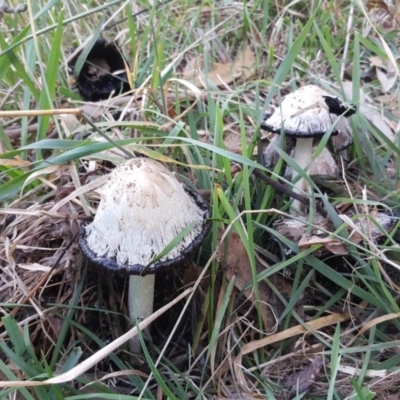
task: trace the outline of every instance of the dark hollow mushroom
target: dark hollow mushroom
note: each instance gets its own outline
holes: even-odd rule
[[[93,222],[81,224],[79,244],[86,257],[94,264],[109,270],[130,274],[128,305],[132,322],[141,321],[153,312],[154,274],[158,271],[175,266],[183,261],[192,253],[200,247],[210,228],[208,204],[197,192],[179,182],[171,172],[159,162],[146,158],[136,158],[123,163],[113,170],[107,182],[99,190],[101,199]],[[140,349],[140,341],[136,338],[130,342],[132,352],[138,353]],[[176,243],[172,243],[179,234],[180,239]],[[167,247],[172,247],[164,254]]]
[[[113,42],[109,42],[104,39],[98,39],[95,43],[89,53],[76,79],[79,92],[85,100],[94,102],[107,99],[111,96],[127,92],[130,90],[126,72],[126,63],[118,46]],[[69,65],[71,68],[75,68],[76,63],[81,53],[73,58]]]
[[[294,154],[294,160],[300,168],[304,170],[310,166],[313,153],[313,143],[315,138],[320,138],[333,126],[331,135],[335,136],[340,134],[343,144],[336,142],[335,147],[340,151],[351,143],[351,130],[347,120],[342,117],[348,117],[356,112],[356,106],[348,104],[318,87],[314,85],[307,85],[287,95],[283,98],[281,103],[274,113],[266,115],[261,128],[277,134],[284,132],[286,136],[296,138],[296,142]],[[295,185],[294,191],[301,192],[307,191],[308,186],[306,180],[300,178]],[[295,201],[293,205],[295,209],[300,209],[300,204]],[[297,172],[293,171],[293,181],[297,176]]]

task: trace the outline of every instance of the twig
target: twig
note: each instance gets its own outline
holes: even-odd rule
[[[25,4],[21,5],[19,5],[16,7],[12,7],[7,4],[6,0],[0,0],[0,20],[1,20],[4,13],[20,13],[26,11],[27,7]]]
[[[267,184],[271,186],[276,190],[294,199],[307,206],[309,205],[309,199],[291,190],[285,185],[272,179],[260,171],[256,169],[252,173],[257,177],[262,180]],[[316,209],[325,219],[328,215],[326,210],[316,203]]]
[[[6,111],[0,111],[0,118],[30,117],[48,116],[64,114],[81,115],[81,109],[75,109],[67,108],[65,109],[59,109],[37,110],[28,110]]]
[[[4,129],[5,134],[11,139],[17,139],[21,136],[22,130],[22,128],[21,127],[18,127],[14,128],[10,128]],[[38,126],[38,124],[37,123],[33,123],[35,124],[28,125],[27,130],[28,133],[37,132]]]

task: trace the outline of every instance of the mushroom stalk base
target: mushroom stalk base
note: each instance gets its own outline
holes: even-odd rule
[[[303,171],[310,166],[312,158],[313,150],[313,138],[297,138],[296,145],[294,153],[294,160],[297,164]],[[305,179],[301,178],[294,185],[293,191],[300,194],[308,193],[308,183]],[[302,212],[305,210],[305,206],[298,201],[294,200],[292,205],[292,209],[291,213],[296,215],[296,209]],[[292,180],[294,181],[299,174],[294,170],[293,171]]]
[[[130,318],[134,325],[138,324],[152,314],[153,310],[154,287],[155,277],[154,273],[144,276],[130,275],[129,280],[129,284],[128,305]],[[136,336],[129,341],[130,352],[139,354],[141,350],[141,344],[138,336]]]

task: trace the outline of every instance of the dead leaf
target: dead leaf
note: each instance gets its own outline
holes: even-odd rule
[[[332,238],[325,238],[317,236],[307,235],[303,235],[299,241],[298,245],[301,251],[305,250],[313,246],[318,244],[322,245],[320,250],[324,250],[336,255],[345,255],[349,253],[345,245],[340,241],[336,239]]]
[[[242,155],[242,148],[241,137],[239,133],[231,131],[225,134],[224,135],[224,139],[223,139],[226,150],[238,154]]]
[[[89,102],[85,103],[80,109],[83,113],[87,114],[91,118],[95,120],[103,116],[106,112],[106,111],[118,109],[118,108],[127,104],[132,100],[132,96],[124,96],[122,97],[117,97],[106,100],[95,102]]]
[[[220,62],[215,63],[211,71],[209,71],[206,78],[203,68],[204,64],[203,60],[199,60],[194,58],[188,62],[183,72],[183,77],[194,82],[199,87],[207,87],[206,81],[209,80],[218,86],[227,85],[239,78],[246,79],[251,76],[253,68],[255,64],[255,56],[250,46],[247,42],[242,51],[232,63],[232,61],[224,63]]]
[[[76,115],[70,114],[62,114],[57,117],[59,120],[61,124],[65,137],[69,137],[72,136],[73,132],[80,126],[80,123]]]
[[[240,237],[237,233],[233,232],[228,237],[229,242],[226,251],[226,257],[224,257],[225,251],[225,246],[221,246],[217,255],[217,260],[224,263],[226,266],[226,276],[229,281],[235,277],[235,286],[238,290],[242,291],[250,281],[252,283],[252,274],[247,252]],[[260,281],[258,285],[261,303],[260,308],[263,320],[266,328],[270,329],[276,324],[272,314],[269,304],[271,299],[271,291],[266,283]],[[246,297],[252,302],[255,303],[256,301],[253,290],[249,289],[245,292]]]
[[[274,226],[279,233],[286,237],[287,237],[296,242],[298,242],[305,233],[307,227],[306,222],[296,220],[292,219],[282,218],[277,220]]]
[[[306,217],[297,217],[296,219],[282,218],[274,223],[274,227],[279,233],[296,243],[302,251],[310,248],[315,245],[321,245],[320,251],[324,252],[329,252],[336,255],[343,255],[348,254],[347,245],[337,237],[329,237],[326,231],[333,232],[334,228],[332,224],[317,214],[314,220],[311,231],[307,231],[308,225]],[[392,215],[374,210],[370,212],[370,218],[363,215],[352,222],[353,213],[338,214],[348,226],[347,229],[349,233],[349,239],[352,243],[357,244],[366,239],[374,242],[383,235],[382,231],[390,233],[397,222],[397,218]]]
[[[386,94],[381,96],[377,96],[376,95],[375,100],[383,104],[387,104],[388,105],[393,104],[393,103],[397,98],[395,94]]]

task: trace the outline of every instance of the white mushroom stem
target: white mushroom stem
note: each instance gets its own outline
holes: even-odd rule
[[[294,153],[294,160],[297,165],[304,171],[310,166],[312,158],[313,150],[313,138],[297,138],[296,145]],[[308,192],[308,182],[301,177],[295,184],[293,190],[297,193],[303,195]],[[299,211],[304,211],[305,205],[301,203],[297,200],[293,200],[292,206],[291,213],[295,214]],[[295,181],[298,175],[297,171],[293,170],[292,181]]]
[[[149,274],[145,276],[131,275],[130,274],[129,281],[128,306],[130,318],[134,325],[137,325],[152,314],[153,310],[154,286],[155,278],[155,274]],[[141,353],[141,344],[138,335],[130,340],[129,345],[131,352],[137,354]]]

